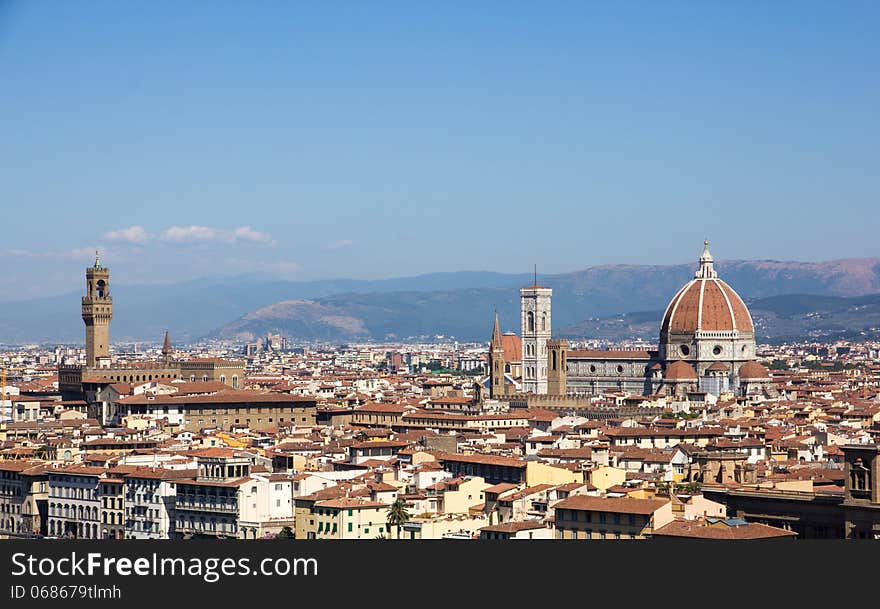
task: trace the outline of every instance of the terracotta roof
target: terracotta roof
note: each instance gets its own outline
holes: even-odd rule
[[[384,413],[403,414],[406,410],[406,405],[402,404],[369,403],[354,407],[355,412]]]
[[[504,361],[508,363],[511,362],[522,362],[522,345],[521,338],[514,334],[503,334],[501,337],[501,341],[504,352]]]
[[[524,461],[517,459],[492,455],[479,455],[475,454],[471,455],[455,454],[450,454],[446,453],[438,456],[438,461],[443,462],[452,461],[450,462],[469,463],[487,465],[493,465],[525,469],[528,464]]]
[[[314,402],[316,398],[277,393],[263,393],[255,391],[245,391],[230,390],[208,395],[187,395],[179,396],[174,394],[152,396],[140,395],[119,399],[120,403],[129,404],[161,404],[165,405],[186,404],[211,404],[228,403],[233,404],[266,403]]]
[[[507,483],[500,483],[493,486],[484,489],[483,493],[491,493],[500,494],[517,488],[517,484]]]
[[[541,521],[533,520],[531,521],[516,521],[483,527],[478,530],[482,531],[508,533],[515,533],[526,530],[542,529],[547,526]]]
[[[198,457],[231,458],[235,456],[236,452],[232,449],[223,447],[214,447],[210,448],[200,449],[190,451],[188,454]]]
[[[652,532],[654,537],[671,537],[705,539],[729,539],[733,540],[779,538],[786,537],[794,538],[798,533],[780,528],[758,523],[746,523],[740,520],[732,519],[727,520],[701,519],[696,521],[686,520],[675,520]],[[714,520],[713,526],[708,524]],[[733,524],[722,524],[728,522]]]
[[[379,502],[369,501],[348,497],[341,497],[337,499],[330,499],[322,501],[318,501],[315,505],[316,507],[337,508],[337,509],[384,508],[388,507],[388,504]]]
[[[769,373],[765,367],[759,363],[754,361],[748,361],[739,369],[738,376],[742,379],[770,379]]]
[[[649,515],[668,503],[668,500],[658,499],[643,499],[627,497],[615,498],[606,498],[583,495],[573,495],[553,505],[555,509],[566,509],[616,513]]]
[[[166,480],[192,478],[198,475],[198,470],[190,469],[186,469],[176,470],[160,468],[153,468],[138,468],[134,471],[124,474],[126,478]]]
[[[68,466],[51,470],[51,473],[91,476],[99,477],[105,474],[108,470],[102,467],[78,466]]]
[[[696,372],[692,366],[683,360],[678,360],[667,366],[664,376],[665,379],[674,380],[695,380],[698,378]]]

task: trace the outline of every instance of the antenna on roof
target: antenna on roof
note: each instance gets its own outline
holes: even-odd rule
[[[537,285],[537,266],[535,262],[534,267],[534,285]]]

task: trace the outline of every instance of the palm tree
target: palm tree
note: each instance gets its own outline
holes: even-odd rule
[[[396,499],[389,508],[387,512],[387,521],[389,528],[393,526],[396,528],[397,537],[399,540],[401,527],[410,520],[410,515],[407,510],[405,501],[401,499]]]

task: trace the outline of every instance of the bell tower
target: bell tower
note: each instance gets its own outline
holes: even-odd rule
[[[506,394],[506,390],[504,373],[505,361],[505,355],[502,340],[498,315],[496,310],[492,337],[489,347],[490,390],[490,398],[497,399]]]
[[[82,318],[86,327],[86,366],[90,368],[97,367],[101,361],[109,357],[109,325],[112,318],[112,300],[109,287],[109,269],[102,266],[97,251],[94,266],[86,268],[86,296],[82,297]]]
[[[548,351],[547,344],[551,336],[551,305],[552,289],[537,284],[537,274],[535,271],[535,284],[520,289],[521,300],[522,356],[523,375],[522,393],[548,394]]]
[[[548,340],[547,345],[549,354],[547,384],[548,382],[547,393],[551,395],[566,395],[567,387],[567,353],[569,349],[569,343],[566,339]]]

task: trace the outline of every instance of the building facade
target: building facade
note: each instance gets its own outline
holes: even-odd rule
[[[101,504],[100,481],[107,471],[104,467],[70,466],[49,470],[48,475],[48,536],[81,539],[98,539],[102,538],[101,525]]]
[[[548,389],[547,383],[548,353],[547,344],[551,337],[551,305],[552,289],[535,284],[520,289],[521,305],[522,369],[522,389],[523,393],[546,394]]]
[[[40,462],[5,460],[0,462],[0,536],[17,537],[27,537],[46,534],[47,521],[48,476],[44,465]]]

